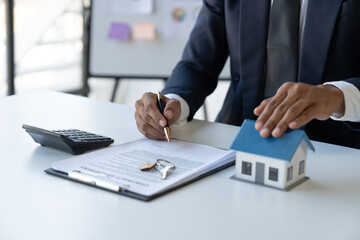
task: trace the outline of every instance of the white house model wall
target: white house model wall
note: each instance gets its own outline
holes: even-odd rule
[[[305,177],[305,165],[307,153],[308,148],[306,142],[302,140],[293,157],[291,161],[289,162],[285,160],[273,158],[265,156],[243,152],[236,152],[236,177],[243,180],[257,183],[262,184],[273,187],[278,188],[284,189],[293,184],[297,182]],[[257,166],[262,165],[260,164],[264,164],[264,176],[263,182],[256,182]],[[251,175],[244,174],[242,170],[243,161],[251,163]],[[277,181],[269,179],[270,168],[278,169],[277,176]],[[292,166],[292,175],[291,179],[288,179],[288,169]],[[304,161],[303,162],[302,171],[300,173],[300,162]]]

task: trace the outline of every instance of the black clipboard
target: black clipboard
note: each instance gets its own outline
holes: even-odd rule
[[[70,178],[66,173],[59,171],[56,170],[52,168],[46,169],[45,172],[51,175],[63,178],[72,181],[87,185],[114,193],[133,198],[139,200],[145,201],[149,201],[161,196],[167,193],[171,192],[189,184],[213,174],[234,165],[236,161],[233,161],[228,163],[217,168],[211,170],[195,178],[181,184],[173,187],[157,194],[151,195],[152,196],[147,196],[135,193],[128,190],[124,189],[120,191],[112,191],[110,190],[90,183],[77,180],[78,179]]]

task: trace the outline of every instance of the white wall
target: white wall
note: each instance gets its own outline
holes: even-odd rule
[[[236,152],[236,177],[249,181],[255,181],[256,166],[256,162],[263,163],[265,164],[264,173],[264,184],[266,185],[273,186],[279,188],[285,188],[286,174],[285,170],[287,161],[278,160],[273,158],[262,156],[241,152]],[[241,173],[242,161],[252,162],[252,172],[251,176]],[[278,168],[278,181],[269,180],[269,167]]]
[[[304,140],[302,140],[298,148],[295,153],[291,162],[287,164],[286,169],[286,178],[287,180],[287,169],[292,166],[293,166],[293,179],[287,182],[286,180],[286,186],[286,187],[298,181],[306,176],[306,160],[308,147]],[[303,160],[305,160],[304,173],[299,175],[299,163]]]
[[[256,155],[243,152],[236,152],[236,167],[235,165],[236,170],[236,174],[235,174],[237,178],[243,179],[245,180],[254,182],[255,181],[256,165],[256,161],[259,160],[258,156]],[[244,161],[249,162],[252,164],[251,175],[243,174],[242,173],[242,162]]]
[[[299,163],[303,160],[307,160],[306,159],[308,147],[303,139],[295,153],[291,162],[280,160],[273,158],[262,156],[241,152],[236,152],[236,177],[249,181],[255,182],[256,166],[256,162],[263,163],[265,164],[264,180],[264,184],[267,185],[279,188],[285,188],[298,181],[306,176],[306,161],[305,162],[304,173],[299,175]],[[252,171],[251,176],[241,173],[242,167],[242,161],[244,161],[252,163]],[[269,180],[269,169],[270,167],[278,169],[278,181]],[[291,181],[287,181],[287,169],[292,166],[293,168],[293,177]]]

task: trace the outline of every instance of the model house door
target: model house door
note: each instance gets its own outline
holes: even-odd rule
[[[264,184],[264,177],[265,169],[265,165],[264,163],[260,163],[256,162],[256,167],[255,182],[260,184]]]

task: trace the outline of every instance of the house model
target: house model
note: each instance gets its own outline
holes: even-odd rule
[[[261,137],[259,133],[255,128],[255,120],[245,120],[242,125],[230,148],[236,151],[236,175],[231,178],[234,179],[262,185],[287,191],[300,184],[308,179],[305,174],[306,158],[308,149],[315,150],[312,144],[306,134],[303,130],[289,130],[279,138],[270,137],[266,138]]]

